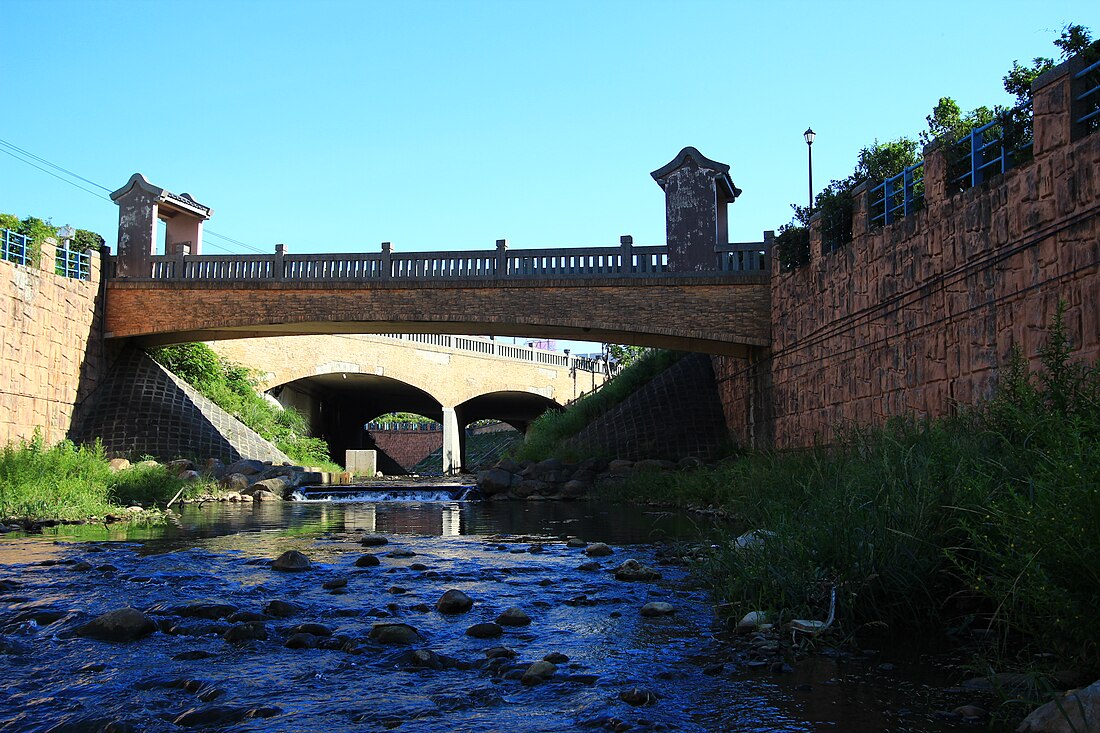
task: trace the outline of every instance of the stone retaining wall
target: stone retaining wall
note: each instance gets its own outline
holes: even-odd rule
[[[1035,368],[1058,302],[1066,302],[1065,325],[1077,359],[1096,361],[1100,350],[1100,132],[1075,140],[1071,135],[1069,77],[1064,73],[1047,76],[1035,88],[1035,159],[964,192],[949,194],[946,185],[946,160],[942,151],[926,151],[924,208],[885,228],[868,228],[869,192],[857,189],[852,243],[822,257],[818,226],[811,227],[812,262],[793,271],[775,270],[772,280],[772,346],[758,353],[755,373],[743,359],[714,360],[731,429],[742,440],[772,435],[778,448],[798,447],[832,439],[834,429],[855,423],[877,424],[894,415],[941,416],[989,396],[1014,347],[1019,347]],[[752,410],[752,399],[765,396],[765,409]]]
[[[104,363],[103,341],[101,332],[102,306],[100,256],[92,252],[90,280],[85,281],[58,276],[54,271],[56,244],[48,239],[42,246],[41,265],[31,267],[0,260],[0,437],[0,445],[30,438],[37,429],[49,444],[68,436],[75,407],[82,403],[94,388]]]

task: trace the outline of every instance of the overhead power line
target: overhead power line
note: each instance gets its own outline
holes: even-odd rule
[[[113,190],[20,147],[6,140],[0,139],[0,151],[13,158],[25,164],[105,201],[110,201],[110,197],[81,185],[72,179],[80,181],[108,193]],[[265,254],[266,251],[206,228],[205,233],[213,237],[220,239],[256,253]],[[208,246],[230,253],[234,250],[211,242]]]

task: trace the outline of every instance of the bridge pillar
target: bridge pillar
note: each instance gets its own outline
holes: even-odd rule
[[[741,192],[733,183],[729,175],[729,166],[706,158],[693,147],[686,147],[670,162],[651,174],[666,195],[666,229],[669,269],[676,272],[717,271],[716,244],[728,244],[727,206],[734,201]]]
[[[166,224],[165,254],[175,253],[180,246],[187,246],[191,254],[200,255],[203,222],[211,217],[212,209],[198,203],[186,193],[177,195],[152,185],[140,173],[135,173],[123,187],[111,193],[110,197],[119,207],[118,246],[116,276],[121,277],[149,277],[151,273],[151,257],[157,253],[157,220],[163,220]]]
[[[455,407],[443,407],[442,412],[443,439],[442,454],[442,471],[444,475],[458,473],[462,467],[462,434],[456,412]]]

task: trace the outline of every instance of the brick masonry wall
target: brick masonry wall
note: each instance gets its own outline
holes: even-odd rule
[[[363,332],[364,327],[386,332],[416,323],[420,332],[575,338],[744,355],[747,345],[767,345],[769,336],[769,285],[761,274],[606,280],[597,279],[497,282],[378,282],[367,285],[345,282],[296,283],[292,282],[144,281],[111,280],[108,287],[107,332],[114,337],[164,335],[160,342],[303,333]]]
[[[853,243],[822,258],[819,232],[812,228],[813,261],[795,272],[773,272],[772,347],[763,358],[772,387],[758,381],[757,388],[770,389],[772,414],[747,415],[746,394],[753,394],[740,361],[716,360],[716,369],[734,434],[773,432],[777,447],[797,447],[832,438],[835,428],[853,424],[878,424],[893,415],[940,416],[989,396],[1014,347],[1019,347],[1035,367],[1058,301],[1066,302],[1065,324],[1077,358],[1095,362],[1100,353],[1100,134],[1070,140],[1068,78],[1062,75],[1035,92],[1036,136],[1034,160],[965,192],[948,195],[945,184],[946,159],[939,150],[926,155],[926,208],[886,228],[867,230],[867,192],[857,195]]]
[[[368,432],[378,449],[383,451],[392,458],[406,471],[410,469],[433,452],[442,448],[443,440],[442,431],[396,431],[377,430]]]
[[[100,258],[95,252],[91,259],[91,280],[83,281],[54,275],[55,244],[48,240],[42,247],[42,266],[32,268],[0,260],[0,441],[0,445],[29,438],[37,428],[48,443],[53,443],[68,436],[75,407],[84,401],[95,387],[105,364],[101,324]]]

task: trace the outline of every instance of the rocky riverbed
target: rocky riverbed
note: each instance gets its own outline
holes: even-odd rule
[[[177,522],[163,529],[60,527],[34,537],[11,533],[0,544],[0,656],[6,668],[0,720],[2,731],[351,730],[463,731],[666,730],[693,731],[950,730],[964,722],[937,713],[959,701],[917,680],[879,653],[832,655],[791,667],[779,654],[774,635],[755,633],[732,639],[714,617],[708,597],[683,563],[685,545],[661,540],[685,531],[677,518],[597,505],[512,502],[476,505],[358,506],[282,502],[186,508]]]

